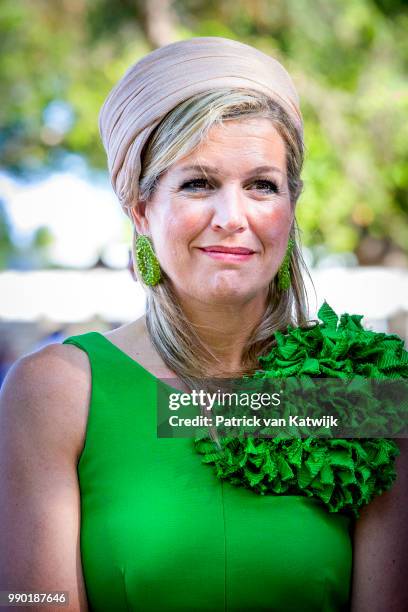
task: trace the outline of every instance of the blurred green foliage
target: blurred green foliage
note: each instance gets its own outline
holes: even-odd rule
[[[79,153],[95,168],[106,168],[105,154],[99,139],[97,120],[99,109],[108,92],[129,65],[158,45],[193,36],[220,35],[247,42],[278,58],[292,75],[300,95],[305,122],[306,156],[304,174],[305,190],[299,202],[297,217],[302,230],[304,244],[331,252],[354,251],[361,263],[384,263],[391,254],[399,253],[400,261],[408,261],[408,87],[406,78],[408,58],[408,8],[403,0],[207,0],[35,0],[4,0],[0,6],[0,80],[3,91],[0,113],[0,163],[15,174],[27,174],[55,167],[67,152]]]
[[[0,269],[5,268],[9,257],[14,254],[15,250],[11,237],[11,230],[10,225],[4,210],[4,204],[0,199]]]

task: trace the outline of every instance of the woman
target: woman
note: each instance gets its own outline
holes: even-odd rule
[[[318,500],[301,494],[261,496],[218,479],[193,451],[192,440],[157,438],[155,396],[157,378],[172,377],[187,385],[195,376],[234,377],[259,369],[258,357],[270,352],[274,331],[308,323],[295,222],[295,207],[302,187],[303,129],[297,94],[289,75],[277,61],[251,47],[232,40],[207,36],[180,42],[157,49],[132,66],[108,96],[100,115],[100,128],[115,192],[134,225],[135,273],[147,291],[146,316],[105,334],[94,332],[74,336],[21,359],[12,369],[2,395],[2,512],[1,547],[5,552],[1,568],[1,589],[69,591],[69,610],[220,610],[327,611],[403,610],[408,597],[397,539],[408,535],[402,510],[407,490],[406,475],[407,451],[401,444],[396,485],[365,508],[355,528],[349,516],[328,511]]]

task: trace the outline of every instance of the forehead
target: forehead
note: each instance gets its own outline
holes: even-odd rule
[[[286,171],[286,150],[284,141],[270,120],[266,118],[249,118],[237,120],[229,120],[220,125],[213,126],[209,131],[205,140],[189,154],[185,156],[172,166],[172,171],[179,173],[185,173],[190,166],[209,166],[216,167],[219,172],[229,173],[250,171],[254,166],[261,166],[265,165],[274,166],[284,172]]]

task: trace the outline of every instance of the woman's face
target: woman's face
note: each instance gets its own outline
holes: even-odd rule
[[[256,298],[265,299],[269,283],[276,274],[284,256],[293,219],[286,172],[286,154],[284,142],[270,121],[264,118],[229,121],[211,129],[206,140],[192,153],[177,162],[161,177],[153,197],[147,203],[139,202],[134,218],[137,231],[150,236],[161,267],[171,279],[174,288],[179,297],[195,299],[208,304],[243,303]],[[217,249],[243,249],[246,253],[221,252]]]

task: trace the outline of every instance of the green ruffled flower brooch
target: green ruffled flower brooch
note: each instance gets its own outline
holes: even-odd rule
[[[212,439],[205,435],[194,438],[194,449],[203,456],[202,463],[213,464],[217,477],[238,486],[244,486],[261,495],[302,495],[318,498],[330,512],[343,512],[358,518],[360,508],[391,487],[396,478],[395,461],[400,452],[395,440],[382,438],[357,438],[347,439],[311,437],[307,438],[256,438],[239,436],[220,438],[221,450],[217,449]],[[275,332],[276,345],[268,355],[259,358],[262,368],[255,373],[252,378],[288,377],[308,375],[314,377],[341,377],[354,375],[383,379],[408,378],[408,354],[401,339],[397,335],[381,333],[365,329],[361,323],[362,315],[344,313],[339,317],[325,301],[317,313],[321,322],[310,328],[287,326],[287,333]]]

